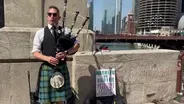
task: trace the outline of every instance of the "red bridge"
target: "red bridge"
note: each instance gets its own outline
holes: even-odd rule
[[[143,35],[139,36],[135,35],[126,35],[110,34],[96,34],[95,37],[95,41],[97,42],[110,43],[115,42],[113,43],[118,42],[122,42],[139,43],[148,43],[158,45],[163,49],[167,49],[182,50],[184,47],[184,36],[155,36],[151,35],[153,36]]]

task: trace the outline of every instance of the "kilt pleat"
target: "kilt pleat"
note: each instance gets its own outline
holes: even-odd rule
[[[39,83],[39,102],[44,104],[48,104],[52,102],[55,102],[62,101],[66,100],[72,96],[72,92],[70,84],[70,79],[68,69],[66,64],[63,64],[59,66],[61,68],[59,68],[60,70],[59,71],[63,74],[65,82],[63,86],[62,87],[58,89],[51,87],[50,83],[50,79],[54,72],[54,71],[53,67],[52,67],[48,65],[42,64],[41,69]]]

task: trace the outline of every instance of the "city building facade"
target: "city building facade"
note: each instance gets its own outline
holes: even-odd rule
[[[184,14],[184,0],[178,0],[178,14],[177,19],[179,22],[179,20]]]
[[[134,21],[136,21],[138,16],[138,0],[132,0],[132,12],[134,15]]]
[[[127,24],[127,16],[125,16],[124,18],[123,16],[122,23],[122,33],[123,33],[127,32],[127,28],[126,30]]]
[[[122,24],[122,0],[116,0],[116,4],[115,11],[116,15],[115,13],[115,34],[119,34],[123,31],[121,31],[122,26],[121,28]]]
[[[132,10],[134,23],[135,33],[137,29],[136,27],[137,27],[138,12],[138,7],[139,3],[138,5],[138,0],[132,0]]]
[[[127,24],[127,33],[132,34],[130,35],[135,34],[135,25],[134,18],[132,17],[134,17],[133,13],[128,13]]]
[[[0,0],[0,27],[1,29],[4,25],[4,0]]]
[[[88,28],[93,31],[93,21],[94,17],[93,19],[94,15],[93,17],[94,4],[94,0],[93,0],[89,1],[89,2],[87,6],[89,9],[89,18],[90,16],[89,21],[89,27]]]
[[[158,30],[162,28],[160,27],[166,26],[170,26],[174,28],[178,27],[177,26],[177,22],[178,10],[178,0],[138,0],[138,20],[137,27],[138,31],[147,32],[151,31],[152,30]]]
[[[122,25],[122,18],[121,20],[122,16],[122,0],[104,0],[103,4],[104,4],[103,8],[104,7],[103,11],[104,10],[103,14],[102,23],[102,33],[107,34],[120,34],[122,30],[121,31]]]

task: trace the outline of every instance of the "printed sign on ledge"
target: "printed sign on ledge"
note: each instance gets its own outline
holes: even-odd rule
[[[96,70],[96,97],[110,96],[115,95],[116,95],[116,86],[115,73],[115,69],[113,68],[111,69],[104,69]]]

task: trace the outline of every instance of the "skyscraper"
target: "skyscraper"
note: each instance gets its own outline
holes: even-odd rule
[[[178,0],[178,5],[177,3],[178,7],[178,11],[177,20],[178,22],[179,20],[184,14],[184,0]]]
[[[4,26],[4,0],[0,0],[0,28]]]
[[[180,5],[181,3],[181,9],[180,7],[181,13],[184,13],[184,0],[179,0]]]
[[[103,11],[104,9],[103,15],[104,13],[102,21],[102,33],[109,34],[117,34],[121,33],[121,28],[122,20],[121,22],[122,18],[121,20],[122,4],[122,0],[104,0],[103,2],[104,6]]]
[[[93,15],[94,5],[94,1],[92,0],[90,0],[88,4],[89,12],[89,18],[90,16],[89,21],[89,27],[87,27],[91,30],[93,30],[93,18],[94,20]]]
[[[178,6],[178,0],[138,0],[138,22],[137,27],[139,31],[148,31],[146,32],[157,29],[161,29],[162,26],[167,26],[176,27],[177,25]]]
[[[136,34],[137,30],[137,26],[138,14],[138,7],[139,3],[138,5],[138,0],[132,0],[132,11],[133,15],[134,29]]]
[[[116,0],[116,8],[115,13],[116,11],[115,18],[115,34],[119,34],[123,31],[121,30],[122,26],[122,0]]]
[[[122,32],[128,32],[126,30],[127,20],[126,22],[127,18],[126,15],[124,18],[123,16],[122,23]]]
[[[138,10],[138,0],[132,0],[132,12],[134,16],[134,20],[136,21],[137,20]]]

